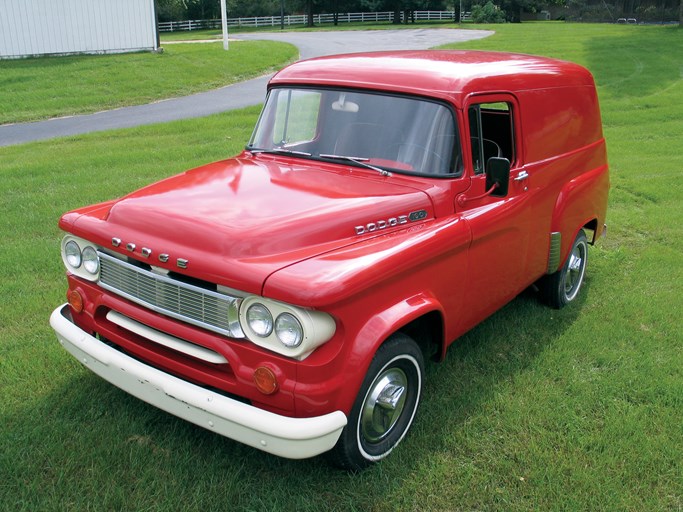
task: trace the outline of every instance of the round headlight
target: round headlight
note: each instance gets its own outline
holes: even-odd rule
[[[89,246],[82,251],[83,267],[84,269],[91,274],[96,275],[99,270],[99,258],[96,251],[93,247]]]
[[[293,315],[289,313],[282,313],[277,318],[275,324],[275,331],[278,338],[284,345],[291,348],[297,347],[303,342],[303,329],[298,319]]]
[[[263,305],[259,303],[255,303],[248,308],[246,315],[249,326],[254,333],[261,337],[267,337],[273,332],[273,319],[269,310]]]
[[[75,268],[80,268],[82,261],[82,254],[79,246],[75,241],[71,240],[65,244],[65,257],[66,261],[70,267]]]

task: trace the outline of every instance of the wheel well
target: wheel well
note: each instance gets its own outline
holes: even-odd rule
[[[593,245],[597,239],[598,233],[598,219],[593,219],[584,225],[583,228],[591,231],[591,235],[587,235],[587,239],[588,239],[590,244]]]
[[[422,350],[425,360],[430,359],[437,360],[441,359],[443,339],[443,320],[441,314],[437,311],[432,311],[412,321],[399,329],[398,331],[404,333],[412,338]]]

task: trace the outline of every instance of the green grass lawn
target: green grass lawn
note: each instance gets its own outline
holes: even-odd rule
[[[298,50],[290,44],[265,41],[241,41],[231,43],[229,51],[224,51],[221,43],[197,44],[169,44],[164,46],[164,52],[160,54],[146,52],[130,54],[29,58],[17,60],[0,60],[0,124],[21,122],[93,112],[126,106],[142,104],[167,98],[181,96],[220,87],[270,72],[297,58]]]
[[[59,346],[48,324],[49,313],[64,300],[65,280],[59,250],[58,216],[68,209],[114,197],[187,168],[236,153],[248,139],[258,108],[187,121],[0,148],[0,240],[0,277],[3,299],[0,317],[0,507],[7,510],[117,510],[562,511],[681,511],[683,507],[683,207],[683,77],[683,30],[673,27],[543,24],[496,26],[496,36],[457,47],[521,51],[571,59],[589,67],[598,83],[612,174],[608,238],[590,251],[586,286],[578,303],[559,311],[546,308],[528,291],[452,345],[445,363],[428,365],[424,400],[410,435],[386,461],[358,475],[330,469],[322,458],[295,462],[270,456],[223,438],[164,413],[114,388],[83,368]]]

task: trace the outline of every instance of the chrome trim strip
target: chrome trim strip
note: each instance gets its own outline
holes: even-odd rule
[[[106,314],[106,319],[122,328],[138,335],[146,339],[198,359],[215,364],[227,364],[228,362],[222,355],[214,351],[149,327],[123,315],[117,311],[111,310]]]
[[[101,270],[98,284],[103,288],[153,311],[232,338],[245,338],[239,322],[239,309],[242,299],[219,293],[182,282],[141,268],[99,251]],[[208,317],[212,317],[216,320],[212,323]]]
[[[547,274],[552,274],[557,271],[560,262],[561,250],[561,232],[552,232],[550,235],[550,246],[549,250],[548,263]]]

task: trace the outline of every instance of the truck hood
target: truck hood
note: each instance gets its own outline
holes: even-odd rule
[[[420,220],[434,217],[431,202],[426,193],[406,185],[393,183],[391,177],[374,176],[371,170],[268,155],[251,156],[245,152],[241,157],[207,165],[143,188],[112,203],[107,212],[102,212],[98,229],[103,245],[115,237],[122,240],[120,251],[125,253],[127,243],[135,243],[137,253],[144,247],[152,251],[151,262],[164,267],[154,256],[162,253],[171,254],[167,265],[175,271],[177,258],[189,260],[185,273],[257,294],[268,275],[286,266],[377,234],[380,230],[358,236],[356,226],[395,224],[390,219],[409,218],[411,213]],[[94,228],[82,215],[73,226],[84,230]],[[406,225],[384,227],[383,232],[400,229]]]

